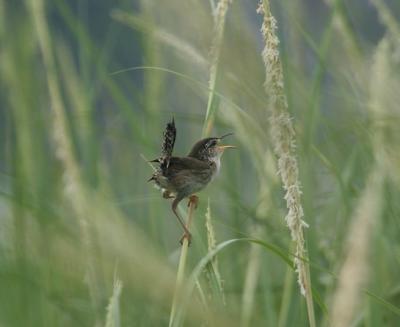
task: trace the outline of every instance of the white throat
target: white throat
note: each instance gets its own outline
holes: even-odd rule
[[[212,162],[214,162],[216,166],[216,168],[214,172],[212,178],[213,176],[213,178],[219,174],[220,169],[221,165],[220,156],[219,156],[212,158]]]

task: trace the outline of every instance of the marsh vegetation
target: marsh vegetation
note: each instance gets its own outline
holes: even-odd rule
[[[267,326],[397,326],[400,322],[400,107],[400,2],[387,0],[353,1],[261,1],[261,10],[257,1],[221,0],[167,0],[103,1],[27,0],[23,2],[0,0],[0,326]],[[159,155],[163,129],[173,116],[178,130],[174,153],[184,156],[200,137],[235,133],[230,141],[239,148],[223,155],[220,175],[200,195],[197,210],[182,203],[179,209],[184,217],[191,211],[192,245],[178,243],[182,232],[166,200],[147,181],[153,171],[147,160]]]

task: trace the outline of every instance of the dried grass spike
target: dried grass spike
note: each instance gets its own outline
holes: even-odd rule
[[[303,220],[304,215],[301,200],[301,193],[297,160],[296,153],[295,133],[290,116],[288,112],[288,105],[284,89],[283,69],[279,55],[279,40],[276,34],[277,23],[270,10],[269,0],[262,0],[258,8],[258,13],[263,14],[263,23],[261,29],[265,44],[262,54],[266,73],[266,78],[264,86],[269,99],[268,106],[271,116],[270,121],[271,135],[275,152],[278,160],[278,172],[281,178],[284,190],[288,213],[285,219],[290,230],[291,236],[296,248],[294,261],[301,293],[306,297],[307,307],[310,325],[315,327],[315,320],[311,290],[311,283],[304,240],[303,227],[309,226]]]

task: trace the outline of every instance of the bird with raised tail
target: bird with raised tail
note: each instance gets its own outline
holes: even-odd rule
[[[197,207],[198,197],[194,194],[205,188],[219,172],[221,164],[221,157],[225,149],[232,148],[236,146],[220,144],[222,139],[233,134],[231,133],[218,137],[210,137],[202,139],[195,143],[188,155],[184,157],[176,157],[172,155],[176,137],[176,131],[174,118],[167,125],[163,135],[162,152],[160,157],[151,161],[159,164],[159,166],[148,181],[154,181],[156,186],[160,188],[165,199],[173,198],[172,209],[179,222],[184,230],[184,234],[180,242],[187,237],[189,244],[191,240],[191,235],[187,227],[177,212],[177,207],[180,201],[188,197]]]

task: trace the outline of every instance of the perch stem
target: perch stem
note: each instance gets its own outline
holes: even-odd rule
[[[178,303],[182,295],[183,288],[184,284],[184,278],[188,249],[189,245],[189,241],[188,237],[183,237],[182,241],[182,245],[180,259],[178,267],[176,283],[172,306],[170,316],[169,326],[172,327],[175,321]],[[187,230],[190,230],[190,228],[194,211],[197,205],[198,198],[193,196],[190,199],[189,204],[188,217],[186,225]]]

